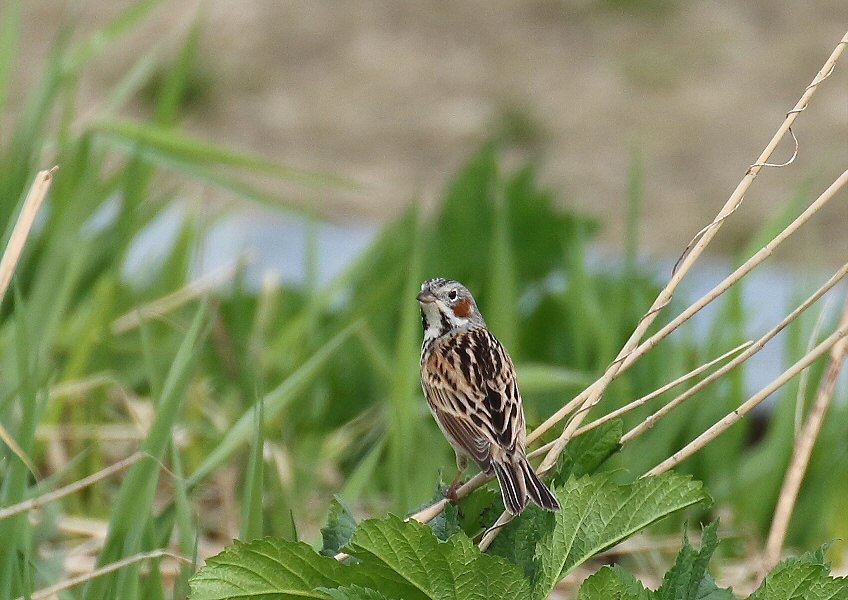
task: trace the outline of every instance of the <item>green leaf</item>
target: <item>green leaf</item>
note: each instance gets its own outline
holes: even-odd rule
[[[536,547],[542,534],[553,530],[555,518],[554,514],[531,505],[519,516],[506,525],[488,548],[489,553],[497,556],[501,556],[513,563],[521,566],[526,577],[531,580],[535,577],[537,566],[535,559]]]
[[[707,565],[718,544],[717,532],[718,521],[704,528],[700,550],[693,549],[684,533],[684,542],[673,567],[665,576],[659,589],[655,592],[645,589],[637,579],[619,567],[603,568],[584,582],[578,595],[579,600],[737,600],[731,590],[718,588],[707,570]]]
[[[378,591],[360,586],[355,585],[345,586],[333,589],[321,589],[335,600],[390,600],[389,598]]]
[[[747,600],[843,600],[848,598],[848,578],[830,578],[830,564],[824,562],[824,547],[813,553],[807,553],[798,558],[791,558],[779,563],[765,579],[759,588]]]
[[[535,554],[537,568],[534,580],[534,598],[545,598],[557,582],[590,557],[622,540],[648,525],[673,512],[710,499],[699,481],[671,472],[659,476],[642,478],[630,484],[618,485],[611,482],[606,474],[568,480],[564,487],[554,490],[562,509],[554,513],[555,521],[553,528],[540,537]]]
[[[463,530],[460,524],[459,510],[457,506],[453,504],[447,504],[442,512],[440,512],[437,516],[427,523],[431,528],[436,536],[440,541],[445,541],[453,535]]]
[[[623,423],[621,419],[614,419],[570,441],[560,457],[551,477],[552,482],[556,485],[561,485],[570,477],[580,477],[595,472],[606,459],[621,448],[619,443],[623,430]]]
[[[530,587],[518,567],[501,558],[483,554],[467,536],[460,534],[454,535],[444,542],[439,541],[428,526],[414,521],[405,522],[391,514],[388,518],[369,520],[362,523],[354,534],[348,551],[376,572],[396,580],[400,596],[408,600],[423,598],[437,600],[479,598],[512,600],[529,597]],[[396,593],[385,589],[387,594]]]
[[[318,555],[308,545],[275,538],[266,538],[248,543],[236,542],[206,564],[190,581],[192,600],[232,600],[264,598],[284,599],[291,598],[362,598],[366,600],[461,600],[479,598],[510,600],[529,597],[530,584],[521,574],[519,568],[503,559],[484,554],[463,534],[454,535],[446,542],[440,542],[427,525],[415,521],[405,522],[397,517],[366,520],[358,527],[346,551],[362,562],[346,566],[332,558]]]
[[[321,587],[330,588],[346,583],[344,571],[347,567],[332,558],[319,556],[308,544],[273,538],[266,538],[248,543],[237,541],[218,555],[209,559],[206,565],[190,580],[191,600],[234,600],[263,597],[279,599],[296,598],[313,598],[326,599],[331,596],[315,588]]]
[[[461,524],[460,511],[458,507],[449,502],[441,512],[427,523],[439,540],[444,541],[456,533],[463,530]],[[444,499],[443,489],[446,490],[446,484],[440,477],[434,491],[433,495],[425,502],[407,513],[407,517]],[[462,499],[462,507],[463,515],[465,515],[466,502],[468,498]],[[475,514],[479,517],[479,511]],[[468,537],[474,537],[470,533]]]
[[[649,590],[645,589],[635,577],[617,565],[612,567],[605,566],[584,581],[578,593],[577,600],[652,600],[654,594]]]
[[[722,589],[718,588],[707,570],[708,563],[718,544],[718,520],[704,527],[700,551],[696,550],[689,544],[688,537],[684,536],[684,543],[678,555],[674,566],[666,574],[656,596],[660,600],[736,600],[730,589]]]
[[[350,540],[357,526],[356,521],[346,504],[337,495],[332,501],[326,525],[321,528],[321,532],[323,543],[321,554],[328,556],[335,556]]]

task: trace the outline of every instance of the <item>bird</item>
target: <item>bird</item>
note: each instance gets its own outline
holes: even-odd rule
[[[420,371],[423,392],[437,424],[455,451],[458,473],[445,495],[449,500],[456,501],[456,487],[471,458],[487,476],[494,473],[499,483],[506,510],[513,515],[519,515],[531,501],[547,511],[558,511],[559,505],[554,495],[537,476],[527,459],[525,418],[514,366],[506,349],[490,331],[472,295],[465,286],[451,279],[435,278],[424,282],[417,296],[422,316],[423,336]]]

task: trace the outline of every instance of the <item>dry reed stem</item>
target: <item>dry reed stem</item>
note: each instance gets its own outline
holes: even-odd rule
[[[848,322],[840,324],[837,330],[784,372],[772,382],[742,404],[736,409],[728,414],[683,448],[646,473],[644,476],[653,476],[661,474],[669,470],[696,452],[731,426],[739,421],[753,408],[795,376],[808,367],[818,358],[828,351],[848,334]]]
[[[743,351],[751,346],[755,342],[751,341],[747,341],[735,348],[685,374],[678,378],[666,384],[654,391],[638,399],[633,401],[622,407],[609,413],[598,419],[578,429],[575,433],[575,437],[583,434],[605,423],[615,419],[640,406],[675,387],[698,376],[708,369],[721,362],[733,355]]]
[[[80,480],[51,492],[46,493],[17,504],[0,509],[0,520],[25,512],[39,508],[47,504],[76,492],[128,467],[148,455],[138,452],[122,460]]]
[[[832,347],[830,359],[820,382],[816,397],[803,430],[794,445],[792,457],[780,493],[766,545],[764,558],[760,573],[761,580],[775,567],[779,559],[800,487],[807,469],[810,457],[832,397],[838,376],[848,356],[848,338],[843,338]],[[848,294],[844,304],[840,327],[848,327]]]
[[[53,167],[52,169],[39,171],[36,176],[28,192],[0,263],[0,304],[4,298],[13,274],[19,260],[37,214],[49,189],[54,174],[58,167]]]
[[[824,284],[779,323],[760,338],[741,354],[662,407],[628,432],[621,439],[621,443],[625,444],[654,426],[656,422],[685,401],[761,350],[764,346],[787,326],[798,317],[848,274],[848,263],[846,263]]]
[[[42,170],[37,173],[21,208],[20,213],[0,262],[0,305],[2,303],[37,214],[47,194],[55,172],[59,168],[55,166],[48,170]],[[25,465],[32,474],[37,477],[37,469],[32,461],[5,428],[0,423],[0,438]]]
[[[736,353],[741,351],[752,345],[753,341],[748,341],[712,360],[683,375],[652,392],[580,428],[575,432],[574,437],[582,435],[640,406],[671,389],[701,374],[708,369]],[[552,441],[527,454],[528,458],[532,459],[544,454],[556,443]]]
[[[25,597],[20,597],[15,600],[45,600],[63,591],[89,581],[118,570],[130,565],[147,560],[159,558],[170,558],[187,565],[193,564],[191,560],[165,549],[159,549],[154,551],[139,553],[109,564],[79,576],[73,577],[54,585],[39,590]]]
[[[489,546],[494,540],[500,532],[503,527],[515,518],[515,515],[513,515],[507,511],[504,511],[492,526],[485,531],[478,545],[481,552],[485,552]]]

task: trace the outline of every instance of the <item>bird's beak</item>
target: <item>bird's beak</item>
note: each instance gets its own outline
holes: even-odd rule
[[[430,289],[425,289],[420,292],[417,296],[418,301],[423,304],[428,303],[432,303],[436,301],[436,297]]]

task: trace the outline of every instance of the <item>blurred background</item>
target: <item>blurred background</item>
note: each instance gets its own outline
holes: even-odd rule
[[[0,568],[15,573],[31,561],[37,572],[0,585],[0,597],[12,597],[139,552],[167,546],[185,556],[209,557],[233,539],[273,535],[315,542],[335,494],[359,516],[406,512],[428,501],[453,471],[453,454],[429,415],[418,384],[420,317],[414,298],[422,279],[449,276],[469,285],[490,325],[516,359],[530,426],[538,424],[603,373],[650,305],[692,237],[715,216],[843,35],[848,24],[843,0],[823,0],[803,7],[788,1],[579,0],[507,2],[334,2],[117,0],[77,2],[9,0],[0,9],[0,197],[6,239],[35,171],[58,164],[59,171],[0,312],[0,425],[19,447],[0,445],[3,506],[84,477],[140,449],[157,460],[138,462],[123,476],[53,504],[36,518],[0,518]],[[640,397],[773,326],[824,281],[848,257],[848,209],[843,192],[775,252],[775,258],[648,354],[611,386],[592,418]],[[717,503],[692,516],[690,524],[721,517],[730,576],[740,588],[757,568],[745,563],[766,535],[794,441],[825,365],[822,360],[771,397],[765,407],[678,468],[704,481]],[[764,170],[678,293],[662,325],[771,239],[844,170],[848,156],[848,73],[844,58],[793,127],[800,149],[791,167]],[[845,286],[830,300],[814,307],[745,367],[735,369],[600,467],[630,480],[663,460],[769,382],[834,328]],[[807,551],[835,538],[838,564],[848,538],[848,392],[844,374],[803,487],[787,544]],[[118,573],[72,597],[183,597],[192,568],[164,562],[138,580]],[[683,518],[650,531],[667,555],[635,560],[641,573],[660,573],[678,546]],[[660,403],[632,411],[617,427],[626,432],[656,409]],[[783,163],[794,151],[787,137],[770,160]]]
[[[557,205],[603,218],[599,242],[622,249],[627,211],[628,173],[636,152],[644,170],[640,238],[643,251],[677,257],[696,231],[711,220],[843,34],[846,7],[838,0],[822,0],[801,9],[792,1],[753,2],[649,0],[555,0],[490,3],[478,0],[458,3],[212,1],[164,2],[138,29],[95,61],[80,82],[79,108],[94,109],[143,51],[162,43],[165,64],[175,59],[188,29],[199,24],[199,38],[179,116],[185,129],[236,148],[257,152],[289,165],[345,176],[358,183],[357,189],[286,194],[286,199],[337,222],[386,223],[412,201],[436,203],[448,177],[483,142],[497,137],[538,158],[542,181],[557,192]],[[848,145],[848,108],[845,101],[846,75],[841,70],[833,75],[839,80],[815,96],[815,108],[795,124],[801,148],[792,173],[773,171],[758,181],[743,209],[724,229],[717,245],[726,253],[737,249],[795,190],[797,172],[829,182],[841,171]],[[132,4],[131,0],[69,2],[31,0],[22,15],[20,64],[11,93],[11,108],[19,106],[61,24],[72,20],[81,39]],[[847,214],[844,204],[810,227],[809,239],[826,238],[822,249],[840,262],[848,247],[840,222]],[[794,147],[787,138],[772,161],[788,160]],[[151,110],[143,95],[130,106],[140,116]],[[796,246],[781,257],[789,260],[803,250]]]

